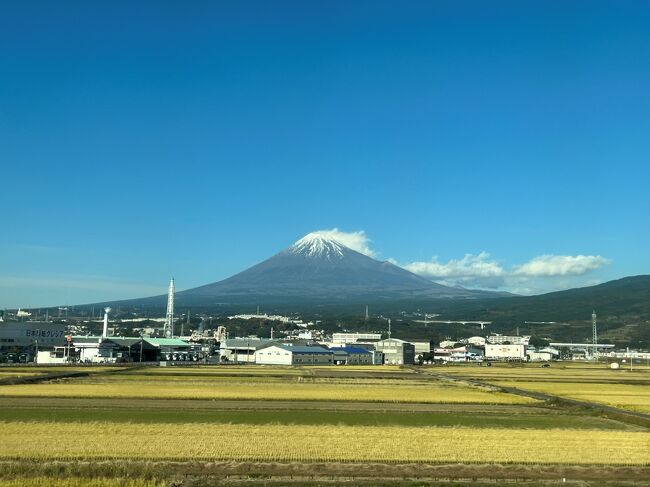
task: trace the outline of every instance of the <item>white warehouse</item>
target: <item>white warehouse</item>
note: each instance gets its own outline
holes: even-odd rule
[[[255,364],[278,365],[324,365],[333,364],[334,352],[320,346],[293,346],[282,344],[271,344],[255,351]]]
[[[494,344],[486,343],[485,348],[485,358],[488,360],[526,360],[526,346],[523,344]]]

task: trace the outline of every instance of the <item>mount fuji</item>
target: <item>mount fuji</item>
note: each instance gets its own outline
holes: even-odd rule
[[[352,249],[322,232],[315,232],[307,235],[289,247],[266,260],[224,280],[176,293],[176,304],[183,306],[199,306],[206,307],[233,304],[273,303],[277,304],[304,303],[341,303],[372,302],[394,300],[453,298],[482,298],[503,296],[503,294],[444,286],[419,276],[389,262],[376,260]],[[167,296],[155,297],[118,302],[121,305],[148,306],[163,306]]]

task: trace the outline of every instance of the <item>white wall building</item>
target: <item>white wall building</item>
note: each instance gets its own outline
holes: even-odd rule
[[[491,344],[519,344],[527,346],[529,343],[531,336],[512,336],[496,334],[487,337],[487,342]]]
[[[381,334],[377,333],[334,333],[332,336],[332,343],[338,346],[360,342],[375,342],[381,340]]]
[[[477,336],[473,336],[475,337],[471,337],[466,340],[468,344],[476,346],[484,347],[486,343],[486,339],[483,337]]]
[[[261,348],[255,351],[255,363],[269,365],[329,365],[333,364],[333,360],[334,352],[319,346],[294,346],[282,344],[273,344]]]
[[[410,342],[414,345],[415,349],[415,356],[416,358],[420,355],[431,352],[431,347],[430,342],[426,341],[428,342]]]
[[[485,358],[489,360],[525,360],[526,356],[526,348],[524,344],[495,344],[487,343],[485,346]]]
[[[384,354],[384,363],[394,365],[412,365],[415,361],[415,348],[413,344],[400,339],[392,338],[379,341],[375,344],[375,349]]]
[[[528,350],[526,353],[527,360],[532,361],[551,361],[557,359],[559,356],[559,351],[555,349],[551,348],[544,348],[539,350]]]

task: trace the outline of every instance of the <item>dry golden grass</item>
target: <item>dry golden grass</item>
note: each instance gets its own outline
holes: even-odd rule
[[[44,477],[21,478],[10,480],[0,480],[0,487],[162,487],[167,484],[162,482],[134,479],[122,479],[118,478],[98,479],[75,478],[61,479],[42,476]]]
[[[263,376],[267,375],[290,376],[306,375],[302,369],[289,366],[285,367],[272,367],[264,366],[246,365],[244,366],[193,366],[171,367],[153,367],[147,368],[137,371],[137,374],[143,375],[158,376],[184,375],[209,376],[258,375]]]
[[[104,382],[69,381],[53,383],[4,386],[0,388],[0,396],[25,397],[125,398],[197,399],[280,400],[351,401],[392,402],[511,404],[531,404],[537,401],[524,397],[458,385],[442,385],[431,382],[414,383],[393,381],[384,384],[365,381],[348,382],[344,381],[328,382],[299,381],[270,383],[253,381],[219,382],[214,384],[152,381],[132,381],[118,382],[111,379]]]
[[[114,479],[90,479],[75,477],[76,478],[58,479],[50,477],[30,477],[32,478],[20,477],[22,478],[11,480],[0,480],[0,487],[163,487],[168,483],[149,480],[116,478]]]
[[[0,458],[46,460],[107,459],[283,461],[313,462],[318,461],[361,462],[427,462],[498,463],[647,465],[650,460],[650,433],[640,432],[530,429],[512,430],[493,428],[478,429],[451,427],[256,425],[88,423],[0,422],[3,440],[0,444]]]
[[[311,366],[305,365],[307,366],[300,366],[301,369],[317,371],[320,370],[353,371],[372,372],[379,372],[384,373],[388,372],[393,373],[397,372],[407,374],[413,374],[414,372],[412,369],[404,368],[398,365],[333,365]]]
[[[285,366],[253,365],[249,364],[240,366],[204,366],[160,367],[150,367],[137,372],[138,375],[157,376],[233,376],[241,375],[246,376],[280,376],[284,377],[301,376],[311,376],[320,372],[336,371],[343,373],[348,372],[352,373],[361,372],[365,374],[378,373],[399,373],[409,377],[415,374],[413,370],[388,365],[376,366]]]
[[[584,401],[594,402],[610,406],[642,412],[650,413],[650,386],[638,384],[592,383],[548,382],[510,381],[490,380],[494,384],[541,392],[563,397]]]
[[[537,380],[544,381],[548,380],[567,381],[601,381],[606,382],[627,381],[650,381],[650,369],[640,367],[631,372],[627,370],[611,370],[606,364],[597,364],[589,365],[583,364],[579,366],[571,363],[554,363],[548,368],[542,368],[537,364],[513,365],[502,363],[496,363],[489,367],[479,367],[475,365],[457,365],[440,368],[432,368],[424,369],[433,372],[439,372],[445,374],[484,379],[496,378],[518,380]]]

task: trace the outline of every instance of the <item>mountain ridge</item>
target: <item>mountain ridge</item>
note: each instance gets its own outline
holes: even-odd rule
[[[290,246],[267,259],[225,279],[176,293],[176,303],[181,306],[194,306],[207,307],[228,304],[247,304],[340,303],[410,299],[474,299],[504,296],[504,293],[448,287],[434,282],[386,261],[379,261],[319,232],[313,232],[303,237]],[[163,306],[166,300],[165,294],[151,297],[117,301],[111,303],[128,306]]]

